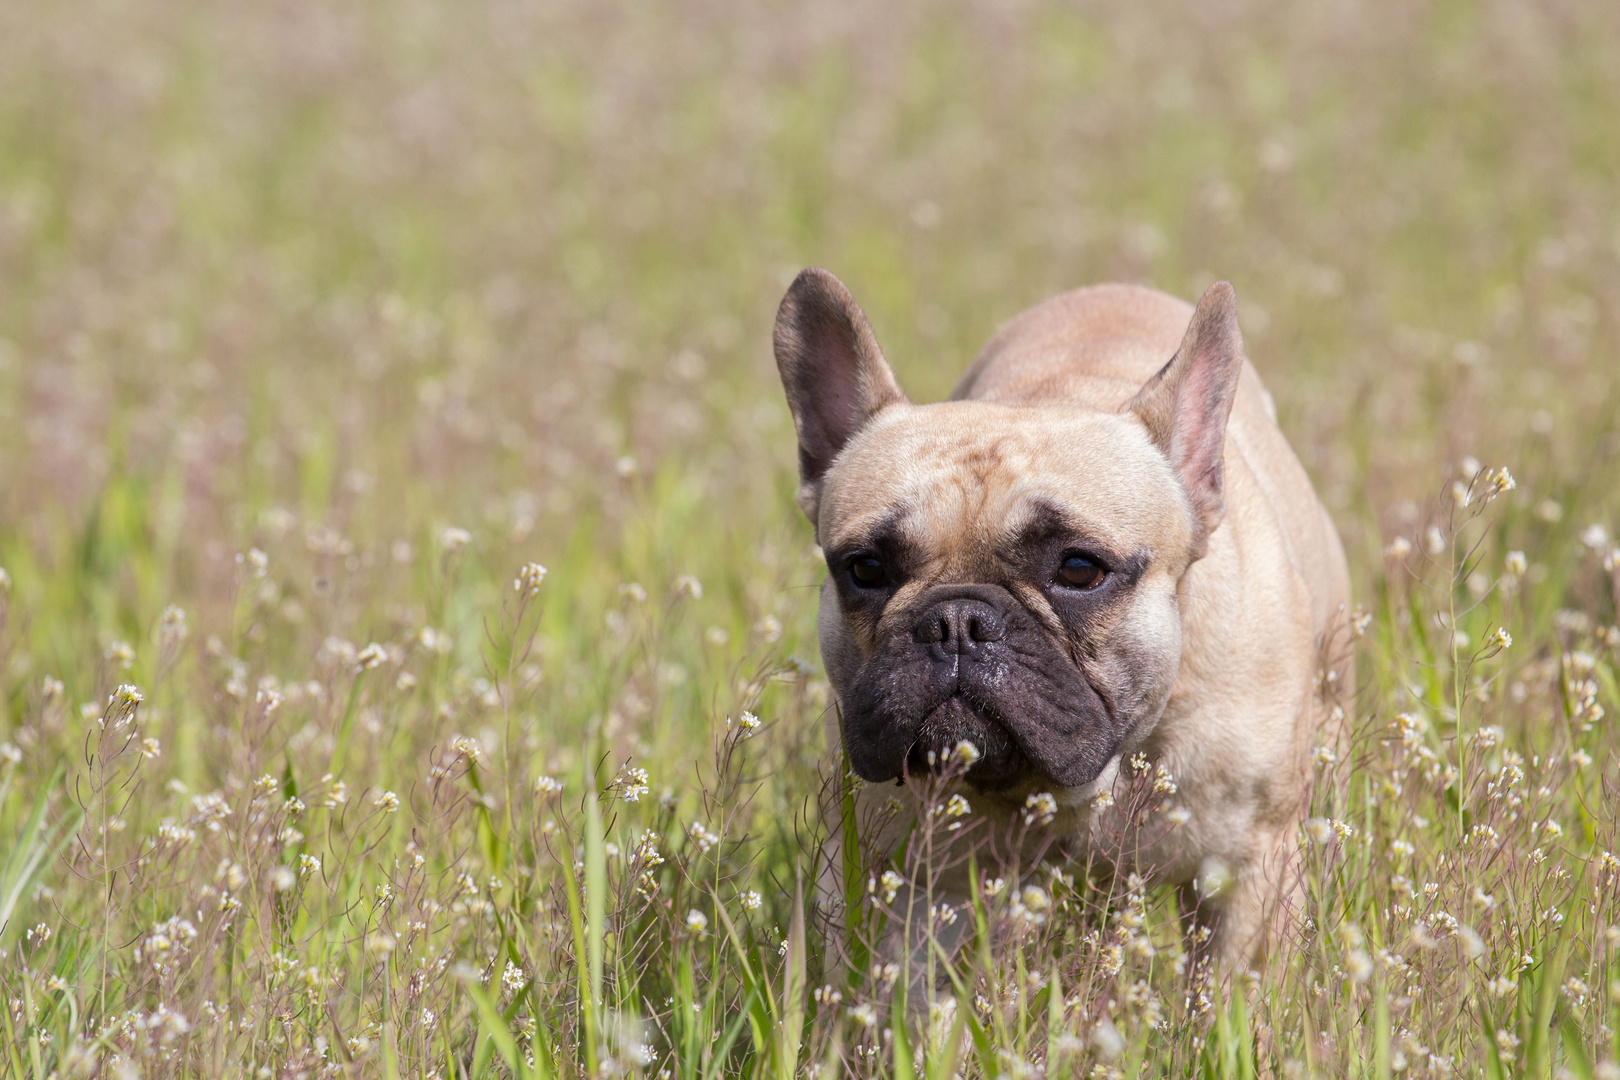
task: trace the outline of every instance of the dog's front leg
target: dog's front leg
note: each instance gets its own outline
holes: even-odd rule
[[[1280,926],[1299,910],[1302,890],[1295,865],[1293,845],[1286,840],[1287,832],[1263,837],[1256,856],[1230,863],[1215,856],[1205,860],[1196,877],[1178,888],[1178,899],[1193,966],[1213,961],[1227,974],[1256,965],[1278,938]]]
[[[905,991],[908,1014],[923,1015],[935,1001],[954,996],[950,968],[972,925],[970,899],[965,896],[927,890],[907,884],[899,888],[890,907],[892,921],[885,929],[875,952],[884,964],[893,963],[899,968],[898,978]],[[969,916],[947,921],[939,914],[947,910],[969,909]]]

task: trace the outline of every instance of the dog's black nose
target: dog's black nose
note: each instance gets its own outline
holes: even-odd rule
[[[994,607],[984,601],[960,597],[942,601],[931,607],[917,624],[915,636],[920,643],[933,646],[936,650],[945,654],[967,655],[976,654],[983,645],[1000,640],[1005,634],[1005,623]]]

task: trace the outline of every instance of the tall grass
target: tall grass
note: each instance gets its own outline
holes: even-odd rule
[[[902,1076],[1616,1076],[1620,1006],[1617,803],[1620,255],[1620,15],[1607,3],[903,5],[322,5],[24,5],[0,12],[0,1044],[0,1071],[13,1076]],[[1194,964],[1170,893],[1058,859],[1037,813],[995,838],[946,780],[918,788],[925,814],[893,864],[872,859],[825,731],[830,696],[813,637],[820,558],[796,509],[792,431],[768,356],[769,319],[790,274],[811,262],[848,280],[914,397],[940,397],[995,324],[1061,287],[1126,278],[1192,296],[1217,275],[1237,283],[1248,348],[1349,549],[1359,602],[1358,687],[1336,687],[1350,736],[1323,749],[1297,861],[1303,906],[1256,969],[1221,979]],[[1147,761],[1113,792],[1140,831],[1178,828],[1175,794]]]

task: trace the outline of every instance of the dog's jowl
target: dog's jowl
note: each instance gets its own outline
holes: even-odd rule
[[[1109,284],[1060,295],[1016,317],[983,349],[948,402],[913,405],[898,386],[857,303],[832,274],[812,268],[791,285],[775,323],[775,353],[799,437],[800,501],[828,561],[818,623],[823,659],[836,696],[832,733],[862,787],[856,804],[869,810],[899,794],[892,781],[936,767],[963,741],[980,751],[964,779],[976,812],[1011,824],[1034,793],[1051,792],[1058,807],[1048,838],[1065,857],[1184,886],[1186,903],[1228,962],[1245,963],[1265,943],[1268,918],[1290,900],[1289,854],[1308,792],[1313,747],[1338,738],[1324,685],[1345,694],[1354,683],[1343,639],[1349,588],[1344,557],[1335,530],[1276,424],[1270,399],[1244,355],[1232,287],[1220,282],[1194,307],[1151,289]],[[1103,840],[1121,833],[1124,804],[1103,794],[1130,782],[1130,760],[1147,760],[1176,782],[1177,819],[1126,867]],[[899,841],[909,819],[857,811],[858,821],[887,820],[879,845]],[[1193,887],[1214,865],[1223,872],[1221,890]]]

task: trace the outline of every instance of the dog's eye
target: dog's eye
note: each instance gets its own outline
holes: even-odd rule
[[[878,558],[871,556],[859,556],[852,561],[849,568],[852,580],[858,586],[864,588],[875,588],[884,584],[886,576],[883,564]]]
[[[1104,577],[1105,571],[1101,565],[1087,556],[1075,554],[1065,557],[1058,573],[1058,579],[1064,585],[1079,589],[1088,589],[1096,587]]]

